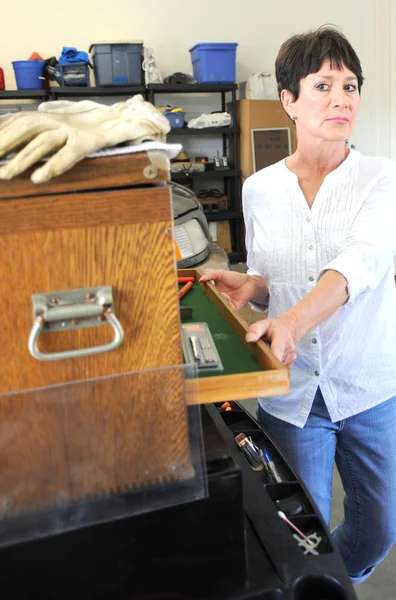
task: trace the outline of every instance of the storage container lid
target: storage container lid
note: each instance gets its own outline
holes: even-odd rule
[[[134,44],[132,45],[138,44],[143,45],[143,40],[99,40],[101,41],[92,42],[90,43],[89,50],[90,54],[93,46],[98,45],[121,45]]]
[[[238,45],[238,43],[198,43],[189,50],[191,52],[196,49],[213,50],[234,50]]]

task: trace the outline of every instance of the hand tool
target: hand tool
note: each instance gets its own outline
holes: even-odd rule
[[[240,433],[234,438],[237,444],[245,455],[253,470],[263,470],[264,466],[262,461],[257,447],[244,433]]]
[[[193,282],[191,281],[189,281],[179,290],[178,295],[179,300],[184,297],[187,292],[193,287]]]
[[[275,483],[281,483],[282,479],[279,473],[278,472],[276,467],[271,457],[266,449],[264,449],[263,453],[269,469],[273,478]]]
[[[201,359],[198,346],[198,338],[195,336],[191,336],[189,339],[193,351],[193,355],[196,362],[200,362],[202,360]]]
[[[266,460],[265,459],[262,449],[260,447],[259,452],[263,465],[264,469],[265,483],[272,483],[273,481],[273,479]]]
[[[182,343],[185,362],[197,365],[200,371],[209,371],[207,372],[224,371],[221,360],[207,323],[201,322],[186,322],[182,324]],[[199,355],[200,359],[198,362],[195,355]],[[185,285],[192,285],[191,281]],[[195,339],[191,343],[191,338]]]
[[[211,349],[211,346],[209,341],[207,337],[203,335],[199,338],[199,342],[201,346],[203,352],[204,360],[208,363],[212,363],[216,361],[216,359]]]

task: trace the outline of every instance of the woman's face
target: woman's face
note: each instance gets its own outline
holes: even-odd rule
[[[330,141],[343,141],[351,135],[360,102],[360,97],[358,89],[358,83],[356,75],[344,66],[341,70],[330,67],[330,62],[327,58],[318,72],[310,74],[306,77],[300,80],[300,96],[295,102],[291,93],[284,89],[281,94],[281,99],[285,109],[289,114],[295,117],[298,136],[308,136]]]

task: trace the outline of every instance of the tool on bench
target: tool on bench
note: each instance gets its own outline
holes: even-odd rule
[[[264,470],[265,479],[265,483],[280,483],[282,480],[267,450],[263,450],[253,442],[251,438],[246,436],[243,432],[234,437],[237,444],[245,454],[254,470]],[[260,464],[260,468],[256,468],[256,464]],[[249,459],[253,456],[253,462]]]
[[[275,483],[281,483],[282,479],[270,455],[266,449],[264,449],[263,453],[262,453],[266,462],[272,477]]]
[[[179,284],[184,284],[184,286],[179,290],[178,295],[179,300],[185,296],[185,295],[193,286],[195,279],[193,276],[181,276],[177,278]],[[180,306],[180,316],[182,320],[192,319],[192,308],[185,306]]]
[[[207,323],[197,322],[182,324],[182,339],[185,361],[197,365],[199,370],[206,370],[212,372],[223,370],[223,366],[218,352],[208,326]]]
[[[189,339],[193,353],[194,359],[196,362],[200,362],[201,360],[198,343],[198,337],[196,336],[191,336]]]
[[[265,459],[263,452],[263,451],[260,447],[259,452],[260,456],[263,464],[265,477],[265,483],[272,483],[273,481],[270,469],[269,468],[266,460]]]
[[[192,281],[188,281],[179,291],[178,296],[179,300],[184,297],[187,292],[193,287],[193,283]]]
[[[245,435],[244,433],[240,433],[235,437],[235,441],[246,457],[251,466],[253,470],[259,471],[264,469],[264,465],[260,455],[258,447],[254,444],[252,440]]]

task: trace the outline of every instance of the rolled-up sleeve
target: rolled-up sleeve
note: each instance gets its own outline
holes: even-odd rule
[[[343,248],[339,255],[325,266],[319,275],[319,279],[327,270],[335,270],[344,276],[348,284],[349,302],[368,289],[375,289],[387,271],[391,268],[396,251],[396,163],[390,160],[386,164],[383,175],[368,194],[356,216]]]

